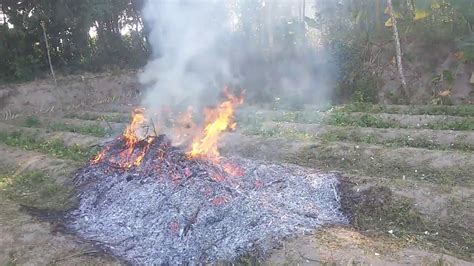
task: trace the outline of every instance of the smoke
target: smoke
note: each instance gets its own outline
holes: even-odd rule
[[[222,87],[224,82],[232,81],[229,63],[224,54],[222,48],[225,44],[225,38],[230,29],[226,12],[226,5],[222,3],[215,3],[211,1],[157,1],[149,0],[144,10],[144,16],[150,29],[149,40],[153,50],[153,58],[146,67],[140,78],[141,82],[147,85],[149,89],[144,101],[144,105],[154,111],[160,111],[161,107],[180,108],[185,110],[187,106],[202,106],[211,102],[218,96],[218,92]]]
[[[183,111],[192,105],[196,111],[209,104],[215,104],[224,86],[229,84],[234,90],[245,89],[247,101],[252,103],[271,102],[277,99],[296,105],[307,103],[321,103],[327,101],[332,84],[327,55],[316,47],[315,43],[308,38],[301,9],[300,0],[277,1],[207,0],[203,1],[183,0],[147,0],[144,10],[144,16],[149,34],[148,38],[153,50],[152,58],[139,79],[148,89],[142,105],[155,114],[164,108]],[[309,17],[312,13],[309,5],[304,9]]]

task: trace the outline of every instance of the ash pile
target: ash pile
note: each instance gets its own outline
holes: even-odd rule
[[[103,153],[78,173],[75,180],[78,190],[78,206],[67,214],[67,227],[81,237],[94,242],[130,264],[181,264],[210,263],[220,261],[234,261],[243,256],[250,255],[264,257],[284,239],[311,232],[324,225],[348,223],[341,210],[337,191],[339,175],[331,173],[320,173],[292,165],[280,165],[239,158],[222,159],[218,162],[190,157],[179,148],[173,147],[164,135],[139,141],[133,150],[128,150],[123,137],[109,143]]]

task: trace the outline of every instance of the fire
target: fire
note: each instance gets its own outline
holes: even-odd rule
[[[96,155],[91,161],[92,164],[96,164],[102,161],[108,150],[108,147],[105,148]]]
[[[219,153],[217,147],[222,132],[229,129],[235,129],[236,125],[234,118],[235,108],[243,103],[243,96],[237,97],[231,94],[227,88],[223,91],[227,99],[218,106],[219,107],[205,109],[205,117],[206,125],[203,132],[198,137],[193,140],[192,148],[189,154],[192,157],[205,157],[215,161],[219,161],[220,154]]]
[[[125,142],[126,149],[119,154],[120,160],[119,165],[125,168],[129,168],[133,166],[139,166],[146,154],[154,138],[153,136],[147,136],[144,146],[140,145],[138,155],[134,156],[134,152],[138,146],[136,144],[140,142],[140,136],[139,132],[142,126],[146,121],[144,114],[145,108],[137,108],[133,111],[132,122],[127,127],[122,136]]]
[[[198,130],[198,126],[193,122],[193,110],[190,106],[187,111],[178,114],[172,124],[171,132],[174,140],[181,144],[192,140],[188,156],[204,158],[220,166],[222,173],[215,173],[213,177],[216,181],[220,181],[225,178],[225,174],[237,177],[244,175],[244,170],[237,166],[225,161],[221,162],[220,154],[217,148],[222,132],[231,129],[235,129],[236,125],[234,121],[235,108],[243,103],[243,96],[236,96],[231,94],[226,87],[224,91],[225,99],[217,107],[204,109],[204,125],[202,130]],[[121,168],[127,169],[140,166],[144,160],[158,134],[152,119],[145,117],[145,108],[137,108],[133,111],[131,122],[120,137],[120,146],[115,147],[106,147],[91,160],[91,164],[96,164],[106,160],[110,163]],[[153,127],[154,134],[150,134],[145,129],[151,124]],[[184,175],[187,177],[192,175],[190,170],[186,169]],[[117,148],[121,151],[114,153],[108,152]],[[164,155],[159,152],[158,159],[162,160]]]
[[[137,132],[139,128],[145,121],[144,112],[144,108],[136,108],[133,112],[132,120],[131,124],[127,127],[123,134],[123,137],[126,143],[128,153],[130,154],[134,152],[133,151],[135,145],[139,140],[139,136],[138,138]]]
[[[133,161],[133,165],[135,166],[139,166],[141,163],[146,154],[147,153],[150,146],[154,138],[155,137],[149,136],[148,136],[146,140],[146,146],[141,149],[139,154],[135,160]]]

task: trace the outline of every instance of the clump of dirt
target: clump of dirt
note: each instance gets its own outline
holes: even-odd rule
[[[374,237],[382,237],[395,236],[402,239],[409,239],[413,242],[441,252],[446,252],[467,259],[472,259],[471,251],[474,247],[474,240],[472,236],[474,232],[468,229],[452,223],[447,224],[440,221],[435,221],[423,215],[415,209],[412,201],[406,197],[395,196],[390,188],[383,186],[371,186],[365,189],[355,189],[355,185],[349,181],[342,181],[340,187],[342,192],[341,201],[342,208],[351,221],[354,228],[366,235]]]

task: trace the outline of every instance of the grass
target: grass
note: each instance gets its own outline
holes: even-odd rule
[[[111,134],[111,130],[106,129],[99,125],[90,125],[92,124],[84,125],[75,125],[64,123],[65,122],[45,123],[41,122],[36,116],[31,116],[27,118],[23,124],[24,127],[35,128],[40,128],[42,127],[52,131],[62,131],[90,135],[98,137],[103,137],[107,136]]]
[[[278,111],[274,111],[260,112],[257,111],[253,112],[243,112],[238,115],[236,120],[239,125],[242,124],[248,125],[255,124],[259,124],[265,121],[284,122],[307,123],[319,123],[323,120],[325,112],[315,111],[308,111],[310,110],[302,111]]]
[[[0,194],[2,194],[8,198],[20,204],[36,208],[55,210],[63,210],[69,205],[70,201],[69,202],[70,189],[56,183],[55,180],[40,172],[30,172],[19,175],[13,174],[0,174]]]
[[[85,125],[81,126],[68,124],[61,122],[55,122],[57,123],[52,123],[47,125],[46,128],[53,131],[63,131],[76,133],[90,135],[98,137],[104,137],[108,135],[110,135],[111,131],[104,128],[99,125]]]
[[[259,124],[253,124],[251,125],[247,125],[242,128],[243,134],[248,135],[256,135],[266,137],[280,137],[289,139],[294,140],[308,141],[315,140],[315,136],[313,134],[300,131],[296,130],[287,130],[283,128],[279,127],[267,128],[263,127],[263,125]]]
[[[474,243],[473,232],[465,229],[455,223],[443,223],[420,214],[414,207],[414,202],[408,198],[402,197],[395,197],[389,188],[375,186],[356,194],[343,199],[343,206],[352,214],[353,218],[352,224],[358,230],[371,236],[395,237],[399,239],[404,239],[408,242],[415,242],[440,252],[447,252],[470,260],[471,253]]]
[[[437,130],[448,130],[467,131],[474,130],[474,120],[470,114],[472,109],[474,113],[474,107],[466,106],[447,113],[450,114],[460,114],[466,116],[451,120],[442,118],[426,124],[422,124],[418,126],[403,124],[395,120],[381,117],[376,114],[384,112],[389,113],[405,113],[401,111],[396,111],[402,107],[392,106],[364,105],[348,105],[329,113],[325,113],[314,111],[277,111],[260,114],[250,113],[238,117],[238,124],[249,125],[260,124],[265,121],[284,122],[289,122],[307,124],[325,124],[337,126],[371,127],[376,128],[421,128]],[[419,106],[417,110],[416,114],[444,114],[442,112],[446,106],[426,106]],[[362,114],[352,114],[352,112],[365,112]]]
[[[355,115],[348,113],[341,112],[337,111],[326,117],[324,123],[329,125],[340,126],[372,127],[373,128],[417,128],[419,127],[404,125],[394,120],[384,118],[374,115],[365,113],[361,115]],[[429,123],[421,125],[419,128],[422,128],[437,130],[448,130],[467,131],[474,130],[474,119],[468,118],[464,118],[461,120],[450,121],[445,119],[440,119],[434,122]]]
[[[116,114],[99,114],[89,113],[77,114],[73,113],[66,116],[64,117],[66,118],[79,119],[83,120],[96,121],[101,121],[119,123],[126,123],[130,121],[130,116],[128,115]]]
[[[443,119],[441,119],[437,121],[429,124],[425,126],[426,128],[436,130],[452,130],[465,131],[469,131],[474,130],[474,120],[470,119],[464,119],[460,121],[447,121]]]
[[[439,185],[443,184],[450,185],[458,184],[467,185],[472,185],[473,180],[470,178],[472,170],[472,162],[459,162],[459,165],[441,168],[433,167],[430,163],[431,157],[427,156],[426,159],[413,157],[412,151],[408,150],[401,150],[397,151],[376,147],[372,148],[364,147],[360,147],[350,144],[349,145],[338,143],[326,143],[322,142],[309,145],[292,154],[287,155],[286,162],[308,167],[343,171],[350,174],[372,176],[380,176],[400,179],[405,176],[412,180],[419,180]]]
[[[0,141],[10,146],[21,148],[27,150],[31,150],[49,154],[55,157],[65,159],[70,159],[76,161],[84,161],[92,157],[98,150],[97,148],[83,148],[77,145],[70,146],[66,146],[62,141],[58,140],[44,141],[35,139],[34,136],[20,132],[6,133],[0,131]]]
[[[459,139],[449,145],[435,142],[429,139],[429,137],[419,137],[413,138],[408,135],[400,135],[394,138],[388,139],[383,139],[375,134],[365,134],[355,131],[334,130],[320,136],[323,140],[332,142],[333,141],[356,142],[360,143],[382,145],[388,147],[408,147],[421,148],[433,150],[451,150],[474,151],[474,146]]]
[[[396,114],[419,115],[446,115],[455,116],[474,117],[474,105],[460,105],[456,106],[442,105],[431,105],[409,106],[393,106],[375,105],[363,103],[354,103],[346,105],[340,109],[340,111],[347,112],[385,113]]]
[[[280,137],[292,140],[310,141],[321,140],[331,142],[337,141],[363,143],[367,144],[382,145],[386,147],[407,147],[420,148],[434,150],[457,150],[469,152],[474,150],[474,146],[471,144],[465,141],[464,136],[460,136],[452,143],[438,143],[430,139],[429,136],[425,137],[412,137],[407,134],[401,134],[395,137],[387,138],[377,134],[367,134],[357,131],[356,128],[352,129],[342,129],[338,130],[334,129],[321,135],[316,136],[312,133],[296,129],[289,129],[278,125],[266,127],[260,122],[255,122],[251,124],[241,124],[242,133],[246,135],[255,135],[265,137]],[[376,124],[380,127],[381,125],[375,120],[362,120],[364,124]],[[345,124],[343,124],[349,126],[351,125]]]
[[[329,125],[340,126],[352,126],[363,127],[386,128],[399,128],[402,126],[395,121],[380,118],[370,114],[364,114],[360,116],[354,116],[350,114],[339,112],[335,112],[327,117],[324,122]]]

